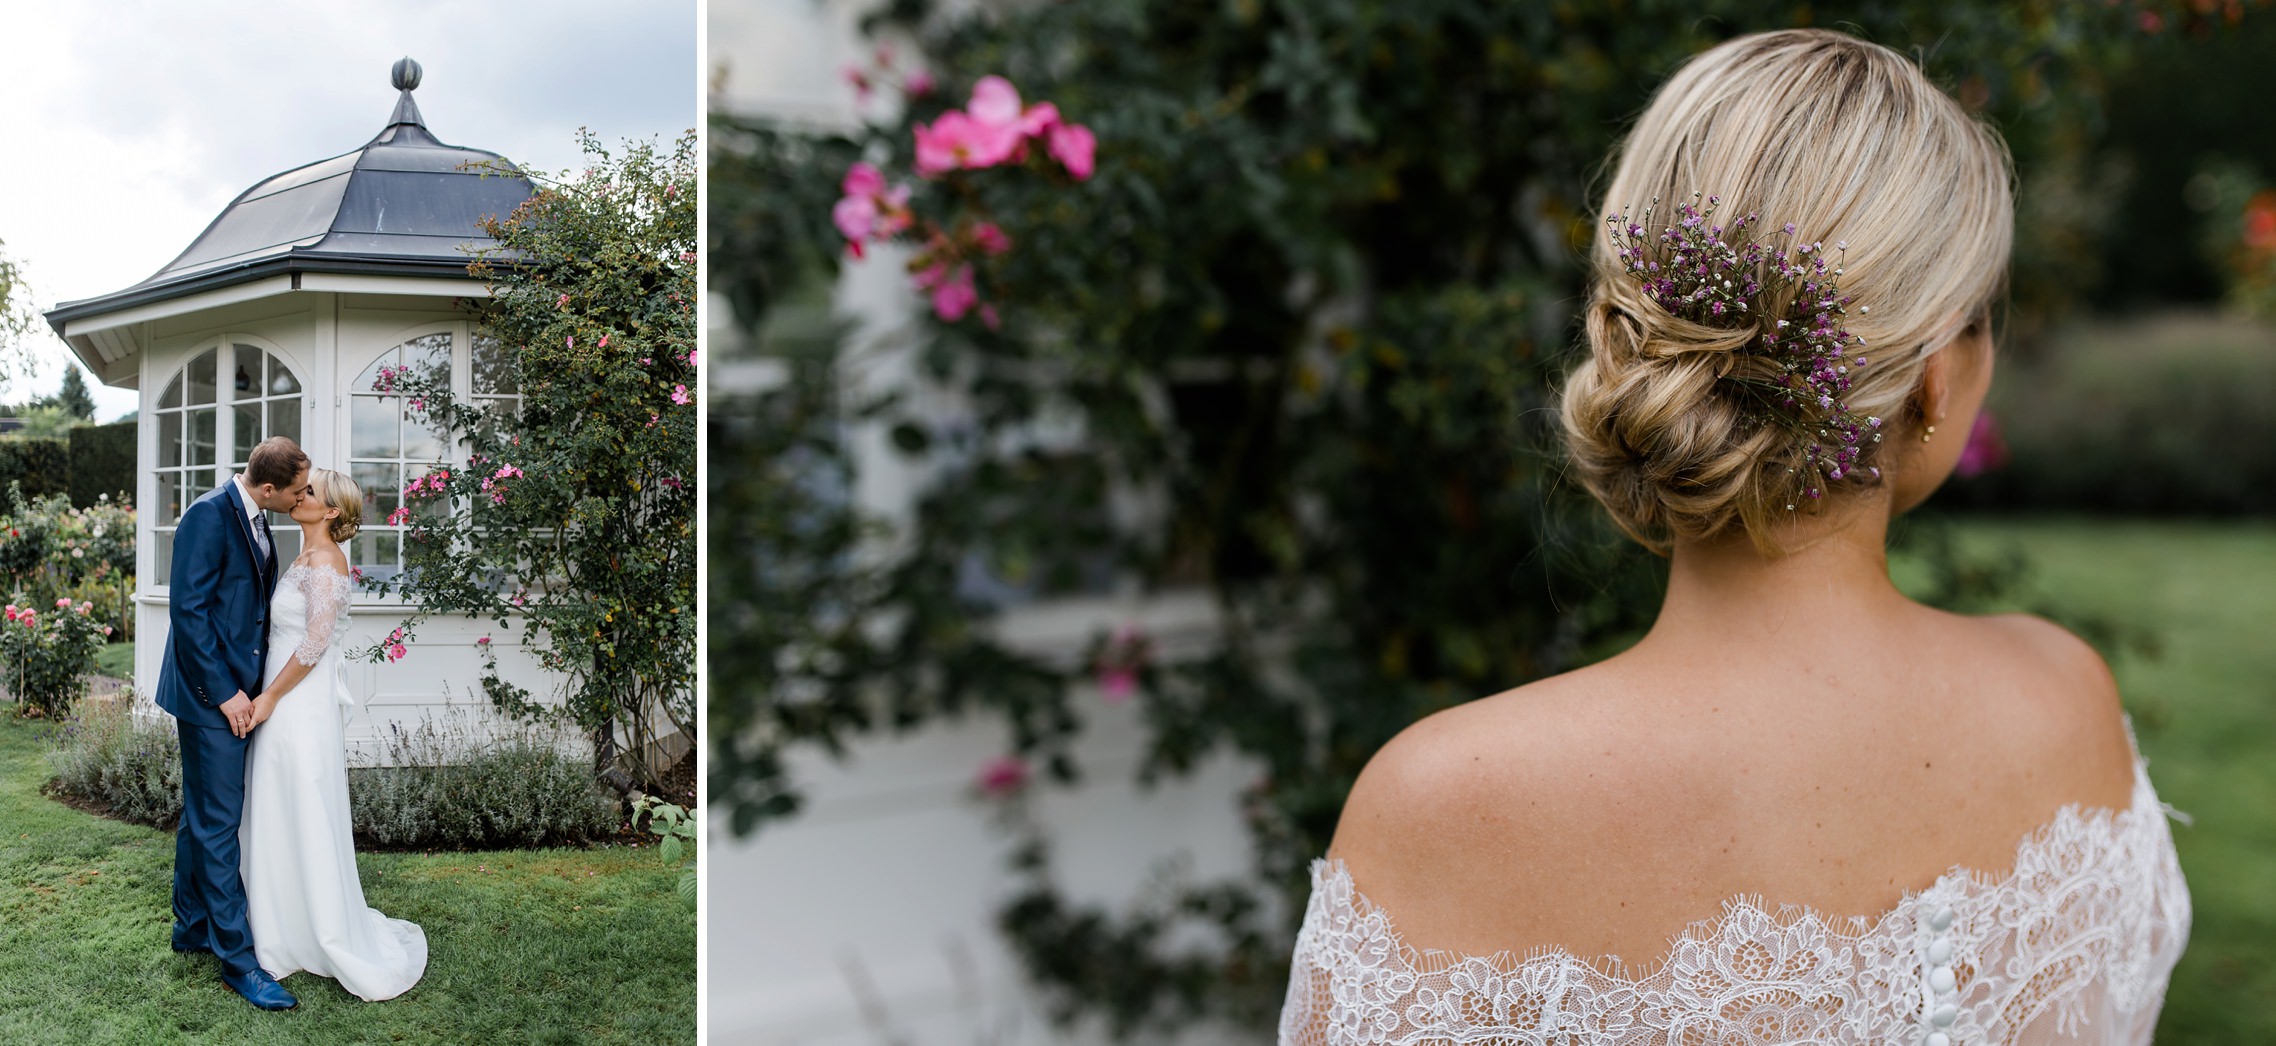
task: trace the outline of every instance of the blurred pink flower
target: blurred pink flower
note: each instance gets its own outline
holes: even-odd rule
[[[996,799],[1006,798],[1016,794],[1025,788],[1029,779],[1029,771],[1025,761],[1014,755],[1003,755],[992,759],[981,767],[976,779],[976,787],[986,797]]]
[[[936,82],[932,74],[924,70],[917,70],[910,73],[904,82],[904,92],[910,98],[929,96],[936,88]]]
[[[1044,134],[1061,123],[1061,116],[1055,105],[1050,102],[1042,102],[1024,109],[1019,118],[1019,125],[1023,136],[1036,137]]]
[[[942,114],[930,125],[919,124],[915,128],[917,173],[928,178],[957,169],[982,169],[1005,162],[1017,152],[1022,140],[1016,119],[999,125],[983,122],[959,110],[951,110]]]
[[[692,403],[692,397],[684,384],[677,384],[671,398],[674,403],[684,405]]]
[[[1096,138],[1088,128],[1078,124],[1062,124],[1050,128],[1047,147],[1050,155],[1061,162],[1072,176],[1079,181],[1087,180],[1094,172]]]
[[[945,263],[937,263],[918,272],[915,277],[918,289],[930,291],[935,315],[944,321],[953,322],[960,320],[978,303],[972,268],[968,265],[959,264],[951,271]]]
[[[1017,124],[1022,114],[1021,100],[1017,91],[1009,81],[999,75],[990,75],[981,78],[974,86],[967,109],[972,119],[988,125]]]
[[[1137,673],[1133,668],[1122,666],[1103,669],[1098,675],[1098,685],[1104,699],[1111,704],[1118,704],[1130,698],[1135,692],[1137,684]]]
[[[1955,471],[1960,477],[1971,477],[2003,466],[2008,462],[2009,453],[1992,414],[1986,409],[1978,414],[1970,434],[1958,460]]]
[[[984,252],[990,254],[1001,254],[1008,250],[1011,246],[1008,236],[993,222],[982,222],[974,227],[971,235],[974,243]]]

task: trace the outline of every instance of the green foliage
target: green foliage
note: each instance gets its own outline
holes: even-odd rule
[[[92,617],[93,603],[64,600],[27,606],[8,605],[4,621],[0,621],[0,684],[17,701],[19,714],[54,719],[62,718],[88,691],[97,653],[112,629]]]
[[[76,364],[66,363],[65,372],[56,401],[69,417],[85,422],[91,422],[96,408],[87,384]]]
[[[20,487],[10,487],[9,511],[0,523],[0,583],[11,603],[44,608],[63,598],[92,604],[93,621],[112,630],[109,639],[130,640],[133,632],[134,549],[135,519],[131,502],[99,496],[92,507],[76,508],[61,494],[26,499]]]
[[[127,420],[104,425],[86,425],[73,428],[69,431],[70,457],[69,494],[73,505],[90,509],[107,499],[130,500],[134,489],[137,447],[137,423]]]
[[[470,267],[492,283],[482,322],[510,349],[512,379],[521,396],[518,413],[453,398],[446,376],[400,373],[381,379],[466,450],[465,464],[438,471],[405,494],[412,506],[404,575],[378,587],[399,592],[419,608],[406,630],[428,615],[453,613],[520,622],[519,633],[565,692],[561,708],[593,741],[596,769],[614,777],[626,769],[655,781],[644,761],[618,757],[645,748],[665,723],[694,739],[696,430],[696,137],[690,132],[666,154],[643,142],[615,158],[588,135],[580,138],[590,164],[579,175],[537,179],[539,188],[516,213],[486,225],[498,245]],[[491,688],[501,707],[526,714],[540,707],[509,688]]]
[[[4,254],[0,254],[0,381],[22,374],[30,358],[30,340],[45,334],[45,326],[33,304],[27,277],[20,263]]]
[[[387,762],[396,765],[349,770],[351,814],[359,840],[369,845],[395,849],[485,849],[583,844],[608,834],[617,824],[617,806],[597,789],[588,766],[565,756],[541,734],[513,730],[478,742],[462,720],[427,720],[409,731],[390,723]]]
[[[349,770],[353,828],[362,845],[399,850],[479,850],[585,844],[606,836],[619,825],[616,806],[597,790],[588,769],[535,732],[510,730],[478,741],[464,719],[427,720],[409,731],[396,727],[388,738],[388,766]],[[180,756],[174,723],[163,716],[137,721],[124,698],[88,704],[56,735],[49,755],[56,791],[102,806],[113,816],[163,829],[174,827],[181,810]]]
[[[696,906],[698,878],[697,849],[699,839],[698,822],[691,810],[653,796],[642,796],[633,806],[636,826],[645,819],[644,829],[658,836],[660,857],[668,865],[682,868],[682,874],[676,885],[676,891],[684,903],[692,909]]]
[[[122,698],[83,704],[58,734],[47,754],[53,776],[52,791],[101,806],[124,820],[171,831],[178,823],[182,808],[180,742],[171,720],[136,722],[131,712],[132,701]]]
[[[1067,901],[1054,885],[1050,839],[1036,823],[1011,815],[1018,888],[1000,922],[1060,1017],[1100,1016],[1119,1036],[1214,1017],[1264,1027],[1278,1011],[1309,861],[1323,851],[1356,773],[1392,734],[1431,712],[1571,668],[1641,630],[1658,604],[1661,568],[1613,535],[1584,497],[1561,482],[1549,418],[1583,288],[1578,259],[1596,224],[1588,191],[1617,135],[1679,61],[1729,35],[1817,20],[1926,57],[1929,74],[2006,132],[2028,185],[2068,164],[2072,183],[2091,183],[2080,131],[2097,115],[2105,72],[2125,59],[2135,11],[2098,5],[1631,3],[1609,7],[1439,0],[1414,4],[1056,4],[934,19],[927,3],[893,4],[872,25],[919,41],[943,87],[886,125],[839,136],[725,117],[714,121],[712,270],[780,379],[713,427],[712,796],[745,832],[798,807],[781,755],[793,744],[840,752],[849,737],[983,710],[1007,723],[1017,751],[1063,785],[1082,777],[1073,752],[1101,659],[1041,657],[1006,644],[988,626],[1008,600],[1082,589],[1103,573],[1124,591],[1203,588],[1219,623],[1194,656],[1136,668],[1148,731],[1138,777],[1150,783],[1231,752],[1261,771],[1241,801],[1254,849],[1251,876],[1177,884],[1160,899],[1119,914]],[[979,266],[980,299],[1000,305],[1003,325],[918,321],[916,379],[880,390],[813,331],[795,337],[778,321],[842,263],[827,212],[852,159],[910,168],[912,123],[930,121],[991,72],[1097,132],[1098,174],[1082,184],[982,170],[913,184],[912,209],[944,227],[995,221],[1014,246]],[[855,427],[886,433],[929,477],[888,562],[863,553],[873,526],[847,505]],[[2080,292],[2066,266],[2101,227],[2095,215],[2055,207],[2019,226],[2015,298],[2024,327],[2044,322]],[[1964,596],[2003,577],[1962,563],[1947,571]],[[1195,933],[1219,947],[1177,947]]]
[[[70,465],[69,443],[64,439],[18,435],[0,437],[0,484],[20,485],[26,496],[36,498],[67,494]]]

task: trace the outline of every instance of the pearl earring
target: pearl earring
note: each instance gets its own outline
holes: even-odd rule
[[[1930,442],[1931,435],[1936,431],[1935,426],[1928,425],[1925,432],[1921,437],[1921,441],[1924,443]]]

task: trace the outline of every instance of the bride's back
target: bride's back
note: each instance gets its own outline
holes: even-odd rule
[[[1410,727],[1376,755],[1353,786],[1327,860],[1317,862],[1282,1022],[1286,1043],[1451,1041],[1673,1043],[2145,1041],[2186,933],[2189,907],[2160,804],[2138,769],[2109,670],[2077,637],[2032,616],[1963,617],[1913,604],[1890,583],[1885,552],[1890,520],[1926,499],[1954,469],[1994,371],[1988,312],[2001,292],[2012,235],[2011,173],[2000,141],[1895,52],[1836,33],[1802,30],[1738,38],[1694,58],[1661,89],[1620,149],[1593,254],[1585,349],[1559,396],[1570,470],[1629,535],[1670,558],[1667,596],[1651,634],[1617,658],[1446,711]]]
[[[1807,907],[1823,916],[1877,917],[1954,866],[1996,876],[2012,867],[2018,843],[2067,804],[2122,810],[2133,792],[2134,764],[2111,679],[2093,650],[2057,627],[2027,616],[1966,618],[1914,607],[1845,646],[1799,645],[1772,628],[1752,647],[1659,629],[1653,639],[1610,661],[1446,711],[1413,726],[1375,756],[1352,793],[1332,849],[1371,902],[1391,913],[1409,946],[1482,955],[1555,947],[1585,960],[1617,955],[1637,970],[1656,966],[1682,930],[1719,915],[1733,897]]]

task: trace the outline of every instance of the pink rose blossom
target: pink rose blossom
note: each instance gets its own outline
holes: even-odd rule
[[[649,366],[652,361],[652,357],[641,357],[638,362],[643,366]]]
[[[981,78],[974,86],[967,109],[972,119],[988,125],[1016,124],[1020,118],[1022,110],[1021,100],[1017,91],[1009,81],[999,75],[990,75]]]
[[[961,320],[978,302],[973,280],[972,268],[968,265],[957,265],[952,272],[944,263],[937,263],[915,274],[918,288],[930,291],[934,310],[939,319],[950,322]]]
[[[410,509],[406,506],[399,506],[388,515],[387,524],[393,526],[401,526],[410,517]]]
[[[609,341],[609,336],[604,334],[598,339],[597,347],[605,349],[608,345]]]
[[[684,405],[692,403],[692,397],[684,384],[676,384],[671,398],[674,403]]]
[[[390,661],[394,661],[399,660],[407,656],[407,649],[405,645],[400,642],[395,642],[388,649],[387,655]]]
[[[72,600],[67,597],[56,600],[56,608],[68,608],[72,606]]]
[[[1098,676],[1098,685],[1102,695],[1109,703],[1117,704],[1127,700],[1135,691],[1137,683],[1137,675],[1134,669],[1124,666],[1119,666],[1103,670]]]
[[[961,111],[951,110],[944,113],[930,125],[917,125],[914,131],[916,142],[916,168],[920,175],[929,177],[957,169],[981,169],[997,165],[1012,158],[1021,145],[1022,139],[1016,120],[1000,124],[984,123]]]
[[[1055,105],[1050,102],[1043,102],[1029,107],[1020,115],[1019,122],[1021,133],[1027,137],[1036,137],[1044,134],[1061,123],[1061,116]]]
[[[1052,157],[1060,161],[1072,176],[1079,181],[1087,180],[1094,172],[1096,138],[1088,128],[1078,124],[1063,124],[1050,128],[1047,149]]]
[[[977,775],[976,786],[985,797],[997,799],[1007,798],[1020,792],[1028,784],[1029,772],[1024,760],[1012,755],[1004,755],[995,758],[984,764]]]
[[[570,297],[567,293],[561,293],[558,298],[557,303],[557,307],[565,308],[568,305]]]
[[[848,197],[871,197],[880,195],[886,190],[886,182],[882,173],[876,166],[866,162],[857,162],[850,166],[841,183],[841,192]]]
[[[907,97],[914,98],[929,96],[936,88],[937,84],[932,74],[924,70],[917,70],[910,73],[904,81],[904,91]]]
[[[1010,241],[1000,227],[991,222],[982,222],[975,226],[972,233],[973,242],[982,250],[991,255],[1005,253],[1010,247]]]

